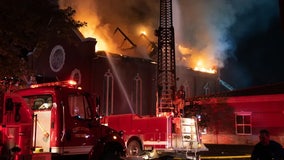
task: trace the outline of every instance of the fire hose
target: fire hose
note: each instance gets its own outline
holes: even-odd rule
[[[43,141],[46,142],[47,142],[48,138],[49,138],[49,134],[46,130],[46,129],[43,128],[43,127],[37,119],[37,124],[43,133]]]

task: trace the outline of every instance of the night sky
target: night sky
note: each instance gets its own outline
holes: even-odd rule
[[[283,61],[284,57],[284,27],[281,29],[280,20],[279,0],[173,0],[173,12],[176,48],[176,64],[185,64],[194,67],[194,60],[201,56],[206,58],[205,64],[220,69],[220,78],[235,88],[238,89],[284,81]],[[76,9],[79,20],[86,21],[89,27],[96,32],[95,37],[98,41],[98,45],[102,40],[98,37],[113,37],[113,32],[118,26],[135,44],[140,41],[136,28],[143,28],[148,32],[147,37],[153,41],[157,41],[153,31],[159,28],[159,0],[125,0],[122,2],[115,0],[84,0],[83,4],[81,0],[61,0],[61,6],[66,5],[70,5]],[[108,44],[115,43],[122,44],[118,41],[111,42],[105,38],[104,41],[108,41]],[[139,55],[148,58],[142,49]]]
[[[275,10],[267,10],[264,8],[256,8],[256,10],[262,10],[266,11],[264,13],[270,12],[273,13],[270,17],[255,16],[255,18],[248,26],[248,30],[242,35],[238,35],[240,29],[243,25],[241,21],[237,23],[230,28],[231,36],[236,42],[236,47],[233,53],[235,55],[228,58],[223,69],[221,71],[221,77],[229,83],[236,88],[243,88],[261,85],[276,83],[280,82],[284,82],[283,59],[284,61],[284,27],[280,25],[284,20],[281,20],[278,8],[276,8],[280,6],[276,6]],[[253,11],[244,14],[238,18],[247,21],[250,14],[254,14]],[[259,14],[259,11],[255,12]],[[268,18],[265,20],[263,19]]]

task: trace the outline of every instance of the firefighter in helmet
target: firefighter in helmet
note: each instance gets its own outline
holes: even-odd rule
[[[177,117],[178,115],[179,117],[182,116],[183,112],[185,98],[185,94],[184,87],[182,84],[176,94],[175,99],[175,105]]]

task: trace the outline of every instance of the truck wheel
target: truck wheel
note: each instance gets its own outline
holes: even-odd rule
[[[133,140],[128,144],[127,149],[127,155],[130,156],[137,156],[141,155],[142,150],[141,147],[140,143],[138,141],[134,140]]]

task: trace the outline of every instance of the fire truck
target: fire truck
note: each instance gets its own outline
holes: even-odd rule
[[[190,159],[199,159],[199,155],[198,152],[208,150],[205,145],[201,142],[201,138],[198,129],[197,121],[195,117],[190,118],[186,118],[171,116],[140,116],[136,114],[122,114],[118,115],[114,115],[106,116],[101,119],[101,122],[106,125],[117,130],[122,130],[126,146],[127,146],[127,157],[140,157],[144,159],[153,159],[163,157],[183,158]]]
[[[31,85],[30,88],[22,89],[11,92],[2,93],[0,100],[0,121],[1,125],[0,130],[0,159],[9,160],[41,160],[74,159],[72,158],[87,159],[118,159],[125,154],[125,145],[120,133],[109,127],[100,124],[96,110],[96,99],[90,94],[85,92],[77,87],[75,81],[64,81],[62,82],[55,82]]]

